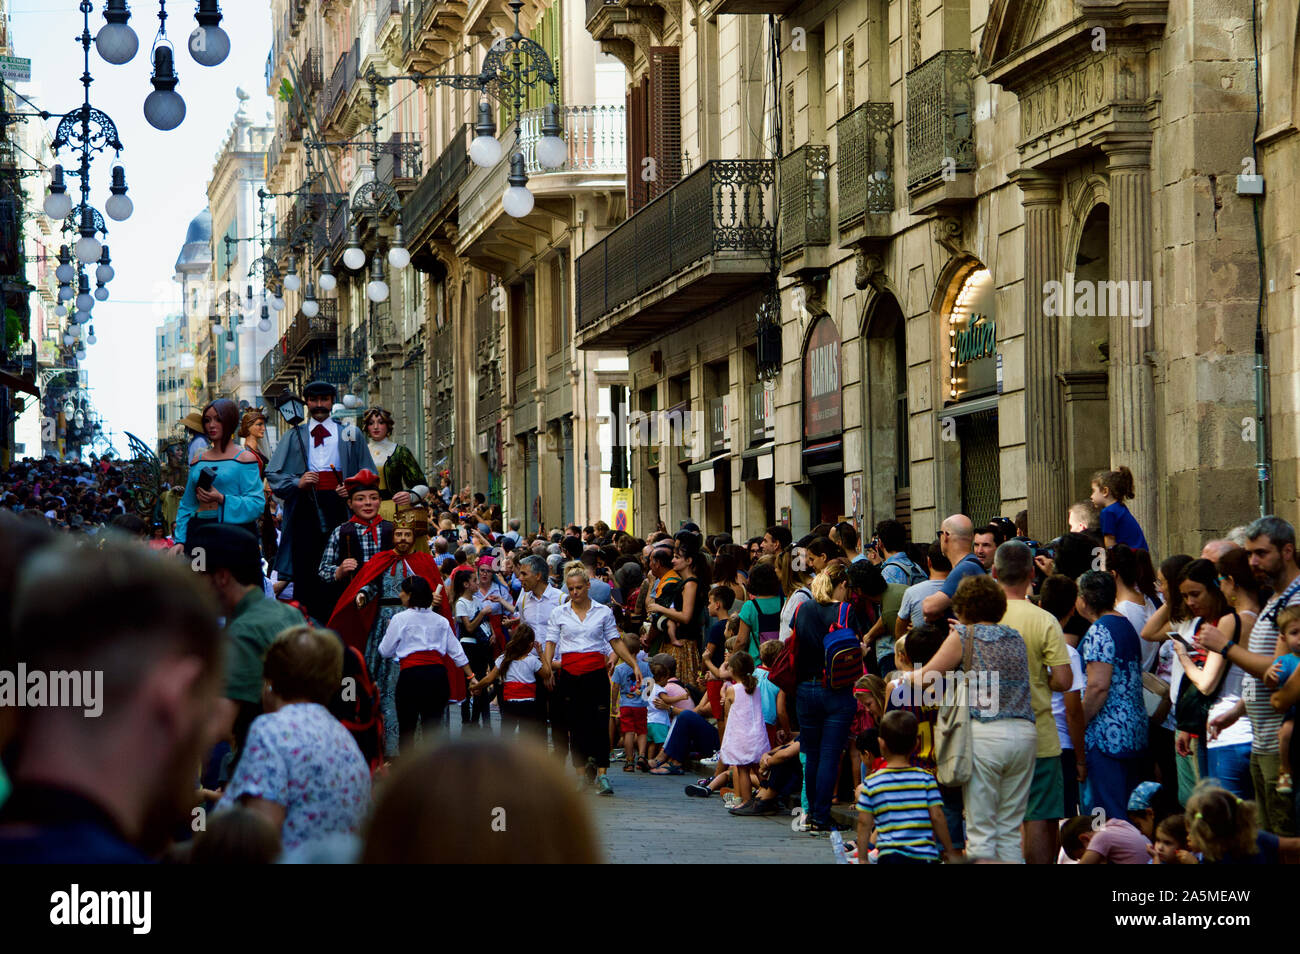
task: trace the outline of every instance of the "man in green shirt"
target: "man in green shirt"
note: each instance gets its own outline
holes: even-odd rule
[[[302,613],[293,607],[266,596],[262,586],[261,562],[256,538],[244,528],[219,524],[195,529],[196,538],[190,541],[191,567],[207,576],[225,617],[226,675],[218,716],[219,738],[234,737],[237,748],[241,747],[251,722],[261,711],[264,660],[267,649],[281,631],[306,622]]]

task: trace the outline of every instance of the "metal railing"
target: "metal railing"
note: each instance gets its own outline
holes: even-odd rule
[[[469,124],[464,124],[456,132],[447,146],[402,205],[402,224],[404,233],[409,239],[417,234],[420,229],[455,197],[469,170],[467,146],[471,128]]]
[[[829,191],[829,150],[827,146],[806,144],[780,159],[781,204],[780,225],[780,250],[783,255],[792,253],[806,246],[825,246],[830,240]]]
[[[327,86],[322,119],[327,119],[350,90],[357,79],[357,71],[360,60],[360,39],[355,37],[352,46],[340,55],[332,72]]]
[[[908,72],[906,78],[907,122],[906,127],[909,190],[924,188],[943,175],[975,171],[972,78],[974,67],[974,53],[967,50],[944,50]]]
[[[895,209],[894,192],[895,185],[893,149],[894,143],[892,102],[863,103],[836,124],[838,152],[837,159],[837,185],[838,221],[841,229],[857,222],[864,214],[890,213]]]
[[[578,259],[578,327],[584,329],[628,300],[646,292],[699,259],[721,252],[751,253],[755,258],[770,255],[774,237],[775,169],[773,160],[714,160],[706,163],[634,214]]]
[[[560,120],[568,150],[568,159],[559,170],[544,170],[536,160],[536,147],[542,136],[541,129],[544,119],[544,109],[525,110],[520,116],[521,132],[519,147],[525,158],[528,175],[543,174],[553,171],[572,172],[597,171],[623,175],[626,171],[626,108],[620,105],[600,106],[560,106]]]
[[[381,182],[400,185],[412,185],[420,178],[422,164],[418,140],[411,133],[394,133],[387,142],[381,144],[379,153],[375,161],[375,177]]]
[[[287,346],[287,335],[280,338],[261,359],[261,379],[264,388],[271,383],[285,363],[285,350]]]
[[[300,65],[299,72],[300,95],[304,104],[310,103],[312,97],[319,93],[324,86],[323,71],[323,61],[321,51],[314,47],[309,49]]]
[[[383,33],[389,19],[393,16],[400,16],[404,10],[402,0],[377,0],[376,6],[375,33],[376,39]]]
[[[284,149],[284,138],[282,132],[278,131],[272,136],[267,148],[265,162],[265,176],[267,180],[271,179],[278,164]]]

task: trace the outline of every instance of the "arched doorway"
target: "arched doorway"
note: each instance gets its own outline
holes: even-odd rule
[[[863,321],[862,350],[864,419],[866,428],[866,467],[869,499],[864,530],[867,534],[881,519],[898,519],[910,532],[911,518],[909,415],[907,393],[906,321],[896,298],[890,293],[884,292],[873,298]]]
[[[1108,289],[1110,280],[1109,241],[1110,209],[1104,202],[1096,202],[1087,213],[1064,281],[1060,344],[1066,430],[1067,495],[1071,503],[1088,497],[1091,474],[1110,465],[1110,435],[1107,367],[1109,359],[1110,310]]]
[[[953,272],[938,315],[938,372],[942,407],[939,413],[936,457],[939,461],[940,501],[946,501],[945,511],[959,510],[979,525],[1001,514],[1001,451],[998,420],[1001,370],[998,348],[995,286],[991,271],[977,260],[968,260]]]
[[[834,523],[844,515],[843,436],[841,369],[841,336],[831,316],[824,313],[811,326],[803,351],[803,402],[804,428],[803,469],[809,492],[809,526],[823,522]]]

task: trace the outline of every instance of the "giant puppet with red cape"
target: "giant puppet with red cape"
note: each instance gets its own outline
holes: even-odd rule
[[[402,610],[399,595],[401,582],[408,576],[420,576],[428,582],[434,594],[434,608],[448,620],[454,634],[456,626],[448,591],[432,554],[413,550],[415,508],[398,515],[394,531],[394,549],[378,552],[360,568],[336,604],[328,624],[346,643],[362,652],[371,676],[378,690],[385,731],[385,751],[391,756],[397,755],[398,733],[395,692],[400,667],[396,660],[385,659],[378,654],[378,647],[392,617]],[[444,661],[450,689],[450,701],[459,702],[467,697],[465,674],[449,658]]]

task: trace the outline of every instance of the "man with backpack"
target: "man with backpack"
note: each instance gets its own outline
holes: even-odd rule
[[[926,572],[909,558],[905,550],[907,543],[907,534],[902,524],[896,520],[887,519],[879,522],[875,529],[877,548],[883,559],[881,570],[886,582],[890,584],[900,584],[905,587],[914,585],[923,581],[927,578]]]

